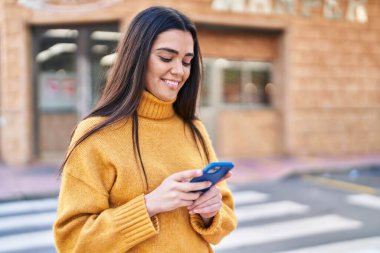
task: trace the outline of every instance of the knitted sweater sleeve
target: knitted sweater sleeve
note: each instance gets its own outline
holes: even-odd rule
[[[63,173],[57,213],[57,218],[53,226],[55,241],[58,252],[125,252],[134,246],[150,238],[158,233],[158,221],[156,217],[150,218],[147,211],[143,195],[132,197],[128,202],[116,207],[110,207],[109,202],[108,193],[112,186],[115,176],[115,172],[111,165],[106,162],[106,158],[104,152],[100,152],[93,144],[91,138],[87,140],[75,148],[69,157],[65,166]]]
[[[234,204],[231,191],[229,190],[227,185],[225,181],[218,183],[218,186],[221,191],[222,195],[222,206],[219,212],[214,216],[211,224],[207,228],[199,214],[195,214],[190,216],[191,224],[194,230],[200,234],[206,241],[210,243],[215,244],[219,243],[225,236],[232,232],[236,228],[237,224],[237,220],[234,211]],[[210,162],[218,161],[214,150],[211,144],[211,141],[203,124],[197,120],[196,125],[201,132],[205,140],[209,153],[210,158]]]

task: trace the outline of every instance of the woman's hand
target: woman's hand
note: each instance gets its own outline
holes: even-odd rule
[[[208,225],[211,221],[212,217],[214,217],[218,212],[222,206],[222,195],[219,188],[215,185],[214,186],[200,196],[192,205],[188,206],[189,212],[190,214],[194,214],[196,213],[200,214],[206,225]],[[233,174],[229,171],[219,182],[228,178]]]
[[[222,195],[218,187],[217,186],[213,186],[206,192],[199,197],[192,205],[188,206],[189,212],[190,214],[194,214],[196,213],[200,214],[202,218],[204,218],[205,221],[210,218],[214,217],[220,209],[222,205]]]
[[[193,205],[194,200],[200,198],[201,192],[191,192],[193,191],[197,191],[208,187],[212,184],[208,181],[193,183],[188,182],[193,178],[203,175],[201,170],[188,170],[175,173],[168,177],[154,190],[145,196],[146,207],[150,217],[154,216],[158,213],[170,211],[180,207]]]

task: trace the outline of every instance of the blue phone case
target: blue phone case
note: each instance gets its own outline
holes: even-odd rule
[[[199,177],[194,178],[189,182],[196,182],[209,181],[213,183],[210,187],[200,190],[202,192],[206,192],[211,187],[217,183],[223,176],[235,166],[232,162],[214,162],[209,164],[203,169],[203,175]]]

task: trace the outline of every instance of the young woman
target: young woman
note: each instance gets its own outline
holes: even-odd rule
[[[200,253],[213,252],[210,243],[216,244],[236,227],[237,222],[234,214],[232,196],[224,180],[203,194],[196,191],[209,186],[209,182],[190,183],[191,179],[202,174],[201,168],[217,159],[205,129],[195,115],[196,104],[201,75],[201,58],[196,30],[191,21],[181,13],[171,8],[152,7],[137,14],[117,49],[117,57],[99,103],[86,119],[79,123],[73,135],[67,157],[62,168],[62,183],[59,199],[58,216],[53,229],[58,252],[131,252]]]

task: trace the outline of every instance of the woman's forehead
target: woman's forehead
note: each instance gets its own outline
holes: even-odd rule
[[[162,48],[169,48],[184,54],[192,53],[193,55],[194,42],[191,33],[188,31],[184,31],[176,29],[172,29],[174,30],[170,30],[160,33],[157,37],[153,45],[153,49],[156,50]]]

